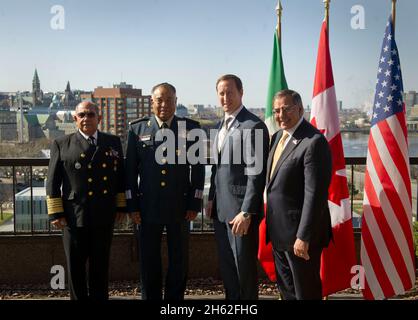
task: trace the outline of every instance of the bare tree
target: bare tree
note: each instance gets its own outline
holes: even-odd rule
[[[4,218],[3,209],[3,205],[11,202],[12,200],[13,194],[12,185],[8,184],[0,183],[0,217],[2,221]]]

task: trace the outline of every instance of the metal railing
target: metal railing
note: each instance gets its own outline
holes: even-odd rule
[[[49,159],[43,158],[0,158],[0,186],[2,186],[1,193],[8,184],[2,181],[4,179],[11,181],[12,195],[10,199],[6,199],[0,193],[0,205],[7,203],[11,204],[13,208],[13,226],[12,230],[5,230],[0,223],[0,235],[23,235],[46,234],[56,234],[61,232],[50,228],[51,226],[47,221],[44,228],[36,228],[34,217],[34,168],[47,168],[49,163]],[[356,190],[355,177],[355,173],[361,172],[361,170],[354,170],[356,166],[365,166],[366,162],[366,157],[345,157],[347,171],[351,173],[347,175],[350,188],[350,194],[351,212],[353,212],[355,201],[361,201],[355,198],[355,193],[361,190]],[[17,218],[23,213],[17,212],[16,199],[16,195],[23,187],[29,194],[29,212],[30,216],[28,228],[21,228],[16,225]],[[210,220],[201,212],[198,217],[193,223],[191,231],[197,233],[213,232],[213,227]],[[133,229],[132,225],[127,224],[115,228],[115,232],[122,233],[131,233]],[[417,209],[418,187],[417,192],[413,193],[414,203],[413,210],[416,215]],[[411,166],[418,165],[418,157],[411,157],[410,162]],[[415,176],[410,179],[418,179]],[[24,183],[19,183],[22,179]],[[40,177],[35,176],[36,180]],[[46,201],[46,195],[43,200]],[[47,219],[47,215],[43,218]],[[45,213],[46,215],[46,205],[45,208]]]

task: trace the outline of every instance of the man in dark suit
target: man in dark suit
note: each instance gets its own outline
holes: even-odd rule
[[[227,300],[258,299],[257,255],[258,245],[258,228],[263,209],[263,192],[265,184],[265,173],[268,150],[268,132],[266,127],[260,119],[246,109],[242,104],[243,89],[241,80],[236,75],[225,75],[218,79],[216,86],[218,97],[225,113],[225,117],[219,126],[212,150],[216,163],[212,168],[211,184],[208,203],[206,209],[206,214],[214,219],[215,234],[219,255],[220,271],[224,284]]]
[[[52,143],[47,182],[46,186],[48,214],[52,224],[59,229],[63,229],[63,240],[67,263],[68,280],[71,300],[106,300],[108,296],[108,274],[110,250],[115,218],[119,222],[126,216],[126,205],[122,146],[118,137],[100,132],[96,129],[101,119],[96,105],[90,102],[82,102],[76,107],[74,119],[78,128],[77,132],[57,139]],[[86,264],[88,260],[89,268],[86,273]]]
[[[320,272],[320,260],[322,249],[327,246],[332,236],[331,222],[328,206],[328,188],[330,183],[332,163],[330,150],[326,139],[319,131],[303,118],[303,107],[300,95],[292,90],[282,90],[275,95],[273,101],[273,112],[281,130],[272,136],[270,153],[268,158],[266,191],[267,197],[267,207],[266,220],[268,235],[272,242],[277,276],[278,287],[283,298],[287,300],[302,299],[322,299]]]
[[[136,233],[138,238],[140,254],[140,267],[142,299],[153,300],[162,300],[162,274],[161,245],[163,230],[166,229],[169,262],[165,283],[164,299],[169,300],[180,300],[184,299],[188,268],[188,249],[190,221],[194,220],[201,209],[204,181],[204,167],[202,163],[191,164],[187,155],[190,146],[195,142],[188,138],[189,131],[200,128],[198,122],[185,118],[180,118],[174,115],[177,101],[176,90],[171,84],[163,83],[155,86],[152,90],[152,104],[153,116],[140,119],[131,123],[128,138],[126,163],[127,181],[127,199],[128,211],[132,213],[133,221],[139,225],[139,229]]]

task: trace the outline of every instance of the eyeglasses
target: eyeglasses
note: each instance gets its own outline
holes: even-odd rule
[[[164,102],[166,104],[171,104],[175,103],[175,97],[173,97],[169,96],[171,97],[161,98],[155,98],[152,100],[155,104],[160,105]]]
[[[273,114],[279,114],[281,110],[282,113],[287,113],[291,112],[293,107],[297,105],[295,103],[294,105],[286,106],[284,106],[280,108],[276,108],[272,110]]]
[[[95,112],[81,112],[76,114],[78,118],[82,119],[83,118],[86,116],[89,118],[93,118],[97,115],[96,114]]]

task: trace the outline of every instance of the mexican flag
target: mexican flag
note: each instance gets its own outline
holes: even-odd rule
[[[278,38],[277,31],[274,34],[274,40],[273,53],[270,73],[269,84],[266,102],[265,115],[265,123],[268,128],[270,136],[274,134],[278,130],[278,126],[274,120],[272,109],[273,98],[276,93],[281,90],[288,88],[285,76],[283,64],[281,46],[280,42]]]
[[[265,123],[268,128],[271,137],[278,129],[278,127],[274,119],[272,110],[273,96],[279,91],[287,88],[287,84],[284,72],[280,42],[278,38],[277,32],[274,32],[274,39],[273,54],[270,73],[269,85],[266,104],[265,115]],[[271,242],[266,243],[266,222],[264,216],[259,226],[259,243],[258,258],[262,267],[271,281],[276,281],[275,268]],[[264,209],[266,205],[266,199],[264,196]]]

